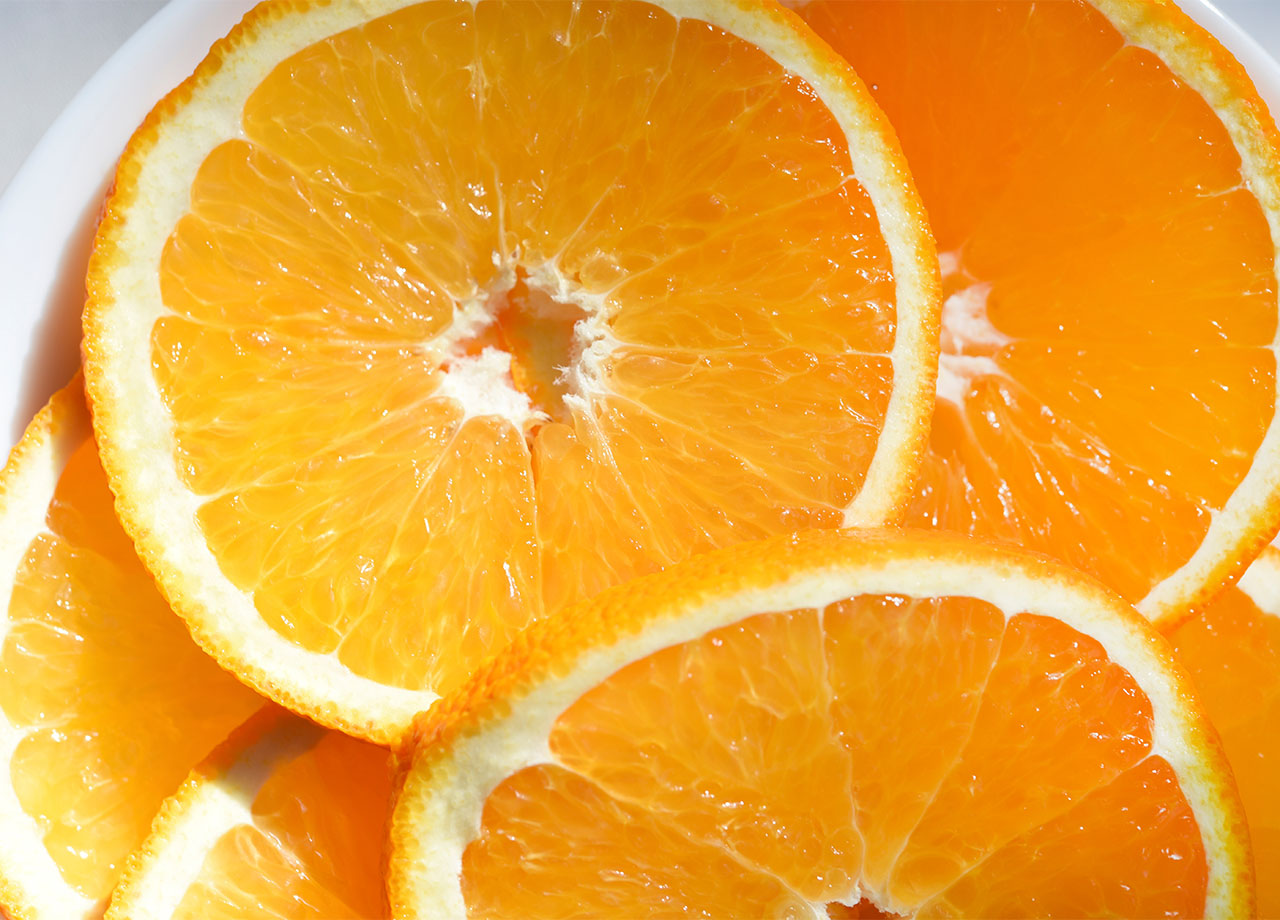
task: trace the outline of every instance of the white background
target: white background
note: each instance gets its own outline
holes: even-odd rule
[[[42,134],[78,89],[131,33],[163,5],[163,0],[0,0],[0,191],[4,188]],[[1215,4],[1280,60],[1280,0],[1214,0]]]

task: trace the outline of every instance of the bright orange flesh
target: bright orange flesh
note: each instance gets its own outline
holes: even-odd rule
[[[415,5],[313,45],[281,64],[251,95],[243,113],[245,138],[220,145],[205,161],[192,187],[191,207],[166,244],[159,278],[168,315],[151,332],[155,380],[173,417],[183,481],[205,499],[198,520],[226,577],[252,595],[262,617],[287,639],[381,682],[445,692],[525,621],[608,586],[715,546],[816,525],[835,525],[858,491],[888,410],[896,318],[891,262],[868,196],[852,175],[845,135],[814,91],[746,41],[644,4],[427,3]],[[504,391],[532,398],[533,419],[466,415],[456,399],[436,392],[445,370],[487,348],[505,350],[513,361]],[[455,310],[467,301],[499,324],[452,341]],[[536,286],[537,271],[550,264],[569,287],[569,303]],[[554,318],[541,335],[519,312],[538,309]],[[590,368],[578,353],[593,342],[610,353]],[[566,383],[558,368],[578,368],[588,382]],[[592,312],[595,330],[572,322]]]
[[[1257,869],[1259,917],[1280,917],[1280,787],[1275,780],[1280,770],[1280,611],[1261,608],[1240,588],[1232,588],[1218,597],[1208,609],[1167,632],[1202,698],[1206,711],[1218,730],[1238,784],[1248,820]],[[1278,551],[1269,548],[1267,554],[1274,562]]]
[[[485,804],[481,833],[464,853],[462,885],[470,916],[550,918],[635,912],[702,917],[808,916],[807,904],[857,904],[862,897],[882,909],[931,916],[1122,916],[1197,915],[1204,905],[1208,871],[1199,829],[1168,763],[1152,750],[1150,702],[1128,673],[1111,662],[1096,641],[1044,616],[1006,616],[983,602],[957,597],[915,601],[895,596],[866,596],[816,610],[758,615],[631,664],[589,692],[560,717],[549,741],[553,762],[520,770],[499,785]]]
[[[155,589],[114,516],[111,496],[91,438],[86,437],[65,465],[49,508],[46,530],[32,539],[7,602],[8,629],[0,646],[0,710],[7,721],[25,733],[7,766],[23,810],[38,822],[46,846],[69,886],[92,900],[107,897],[129,852],[142,841],[163,799],[176,789],[189,770],[262,702],[203,654]],[[55,398],[57,425],[71,424],[61,413],[85,415],[78,385]]]
[[[816,1],[799,9],[803,17],[855,66],[891,119],[932,218],[950,296],[944,308],[939,398],[929,457],[910,521],[996,537],[1049,553],[1097,576],[1135,603],[1186,562],[1204,538],[1211,519],[1245,477],[1273,415],[1277,311],[1276,250],[1259,200],[1246,188],[1236,147],[1215,112],[1156,55],[1127,40],[1097,9],[1082,0],[986,2],[939,0]],[[1232,60],[1170,6],[1149,3],[1143,15],[1177,22],[1221,85],[1244,96],[1254,92]],[[1238,537],[1211,577],[1224,580],[1234,559],[1264,538],[1273,515]]]
[[[387,917],[381,864],[391,787],[387,750],[329,731],[312,747],[273,770],[252,802],[253,823],[241,825],[222,836],[208,853],[199,874],[174,911],[172,920],[248,920],[265,917],[293,920],[330,920],[341,917],[366,918]]]

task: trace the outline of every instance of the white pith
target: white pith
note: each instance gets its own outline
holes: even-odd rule
[[[1280,551],[1271,545],[1252,563],[1239,580],[1238,586],[1262,613],[1272,616],[1280,616]]]
[[[107,920],[170,920],[191,886],[198,880],[208,855],[221,838],[239,826],[255,825],[252,806],[264,784],[282,765],[306,752],[322,740],[326,731],[310,722],[290,718],[282,721],[236,757],[234,764],[224,774],[211,777],[195,775],[167,803],[147,840],[138,849],[122,887],[114,894]]]
[[[4,585],[5,610],[0,619],[0,645],[11,626],[8,603],[20,566],[31,541],[47,531],[46,516],[60,475],[74,452],[90,435],[90,425],[78,381],[60,393],[36,416],[0,476],[0,584]],[[97,917],[103,905],[81,894],[66,882],[44,843],[45,831],[35,817],[23,810],[10,773],[13,756],[25,736],[40,726],[17,726],[10,722],[0,708],[0,896],[8,884],[16,891],[16,903],[8,904],[0,897],[0,915],[7,906],[17,917],[38,920],[65,920]]]
[[[1012,341],[993,325],[987,315],[987,302],[992,286],[989,282],[975,282],[948,295],[942,305],[939,364],[936,388],[937,397],[961,407],[975,379],[990,376],[1006,376],[991,355]],[[943,280],[959,272],[959,256],[953,253],[944,253],[939,258]]]
[[[918,598],[953,596],[981,599],[1010,615],[1025,612],[1053,617],[1100,642],[1111,660],[1129,672],[1150,701],[1153,717],[1150,756],[1162,756],[1174,770],[1201,830],[1209,871],[1206,917],[1230,917],[1234,905],[1233,890],[1244,868],[1232,855],[1234,842],[1217,803],[1225,792],[1207,760],[1205,724],[1188,715],[1184,694],[1157,646],[1123,614],[1123,603],[1096,589],[1011,556],[1007,565],[974,564],[963,558],[937,558],[922,552],[915,557],[796,572],[789,579],[768,587],[729,593],[696,607],[688,603],[644,628],[641,634],[579,656],[563,677],[545,679],[484,725],[483,730],[457,740],[429,777],[422,768],[410,771],[393,820],[398,845],[391,860],[392,892],[400,892],[397,918],[462,918],[467,915],[460,882],[463,851],[479,834],[483,803],[501,781],[527,767],[555,762],[547,745],[555,721],[581,696],[627,664],[760,612],[822,608],[841,599],[861,595],[894,594]]]
[[[435,395],[451,400],[462,410],[463,418],[494,416],[505,418],[520,430],[546,416],[533,406],[528,396],[517,389],[512,381],[510,354],[497,348],[487,347],[475,356],[464,355],[451,358],[443,373],[440,386]]]
[[[287,12],[226,52],[221,66],[160,129],[153,146],[140,158],[133,202],[113,238],[122,256],[112,274],[110,300],[98,316],[99,341],[92,346],[88,369],[93,397],[106,408],[110,430],[99,430],[99,442],[122,505],[130,507],[142,556],[163,583],[174,572],[169,588],[198,641],[260,690],[331,725],[385,742],[405,731],[415,713],[425,709],[437,698],[434,692],[406,690],[355,675],[333,655],[307,651],[284,639],[258,615],[251,592],[240,590],[224,576],[199,527],[197,515],[204,499],[185,487],[173,462],[176,441],[172,421],[151,371],[150,333],[166,314],[156,269],[171,229],[188,210],[190,179],[211,151],[226,140],[241,136],[240,105],[277,63],[319,40],[410,4],[410,0],[339,0],[301,12]],[[844,514],[847,525],[877,524],[893,511],[900,498],[902,459],[918,435],[920,417],[931,402],[935,367],[918,356],[931,354],[928,308],[933,284],[930,261],[909,185],[882,143],[877,116],[867,96],[826,75],[825,65],[791,29],[729,0],[664,0],[656,4],[678,18],[698,18],[753,44],[816,89],[845,131],[852,170],[875,206],[892,261],[896,287],[897,329],[891,357],[895,374],[885,422],[861,490]],[[507,386],[499,355],[463,363],[445,389],[468,412],[499,415],[524,424],[533,410]],[[612,345],[599,310],[583,325],[583,352],[568,370],[569,404],[586,408]],[[553,266],[527,266],[530,280],[560,300],[576,296]],[[468,323],[484,323],[483,312],[463,306],[459,316]]]
[[[619,344],[608,324],[607,303],[609,292],[595,293],[587,291],[567,278],[553,261],[533,267],[529,272],[527,284],[543,291],[555,301],[574,304],[586,315],[575,326],[575,347],[569,363],[563,368],[560,381],[566,386],[565,405],[586,412],[592,399],[607,392],[606,379],[607,360]]]
[[[464,353],[465,345],[493,324],[502,301],[514,284],[518,268],[524,270],[526,284],[560,303],[576,305],[585,316],[574,325],[574,343],[556,382],[567,388],[562,400],[569,407],[586,410],[593,398],[608,391],[604,383],[607,358],[618,344],[606,321],[607,293],[591,293],[568,279],[553,260],[528,269],[513,262],[502,269],[488,291],[455,304],[453,323],[427,346],[441,364],[441,384],[433,396],[451,399],[462,411],[463,419],[486,416],[504,418],[521,432],[551,418],[545,407],[535,406],[529,396],[517,387],[511,375],[512,355],[490,345],[474,356]]]

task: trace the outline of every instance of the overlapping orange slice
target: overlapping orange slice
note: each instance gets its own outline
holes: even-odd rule
[[[86,373],[100,447],[124,523],[168,598],[204,647],[257,689],[327,724],[388,741],[524,624],[598,590],[721,544],[814,526],[887,521],[903,509],[924,443],[934,387],[938,294],[935,255],[922,210],[889,127],[851,71],[789,12],[757,0],[573,3],[341,1],[261,4],[147,120],[126,150],[93,252],[86,317]]]
[[[62,920],[98,917],[130,851],[142,841],[160,805],[194,765],[261,704],[260,698],[205,656],[161,598],[114,516],[110,492],[97,458],[81,384],[78,378],[37,415],[0,474],[0,911],[18,920]]]
[[[1254,907],[1247,833],[1226,760],[1171,649],[1134,610],[1072,569],[956,537],[909,533],[817,532],[722,550],[614,590],[560,618],[538,624],[418,723],[417,746],[393,815],[390,889],[397,918],[562,918],[595,916],[796,917],[894,914],[921,917],[1246,916]]]
[[[815,0],[798,11],[865,79],[897,131],[936,232],[946,291],[937,408],[924,476],[909,518],[916,523],[997,537],[1048,553],[1101,578],[1155,620],[1173,620],[1238,575],[1280,526],[1280,428],[1275,421],[1280,239],[1280,134],[1240,63],[1169,0],[1088,0],[977,2],[938,0]]]
[[[112,899],[106,920],[305,920],[372,919],[387,917],[383,878],[384,850],[392,780],[389,751],[321,728],[270,707],[245,724],[200,766],[164,806],[147,840],[136,850]]]

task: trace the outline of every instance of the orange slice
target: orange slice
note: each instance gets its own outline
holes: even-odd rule
[[[383,849],[391,792],[391,775],[388,751],[284,714],[272,707],[250,720],[193,773],[164,806],[147,840],[131,858],[107,914],[108,920],[229,920],[377,918],[387,917],[382,872]]]
[[[724,550],[609,592],[559,618],[539,623],[422,719],[392,821],[389,886],[395,917],[561,918],[591,916],[807,917],[875,910],[919,916],[1246,916],[1254,909],[1250,857],[1240,806],[1222,751],[1168,645],[1127,605],[1070,568],[957,537],[921,533],[819,531]]]
[[[1280,786],[1276,783],[1280,770],[1280,550],[1271,547],[1249,568],[1237,586],[1221,594],[1205,611],[1165,631],[1195,684],[1208,715],[1219,732],[1239,788],[1249,826],[1257,870],[1259,917],[1280,917]]]
[[[77,378],[36,416],[0,474],[0,719],[0,912],[19,920],[98,917],[129,852],[142,841],[159,806],[192,767],[262,702],[201,652],[157,592],[113,514],[111,495],[97,458],[81,383]]]
[[[1278,264],[1280,249],[1280,135],[1242,67],[1209,35],[1167,0],[959,3],[942,0],[815,1],[799,11],[868,81],[901,139],[937,234],[946,292],[937,406],[928,461],[909,521],[995,537],[1050,554],[1099,577],[1152,619],[1175,618],[1237,576],[1280,525],[1280,429],[1275,425]]]
[[[260,5],[148,119],[126,149],[92,256],[86,317],[86,371],[100,446],[124,523],[165,592],[204,648],[262,692],[333,727],[386,742],[525,623],[608,586],[721,544],[814,526],[885,521],[902,510],[924,446],[936,371],[937,266],[925,219],[888,126],[850,70],[788,12],[756,0],[568,3],[344,1]]]

